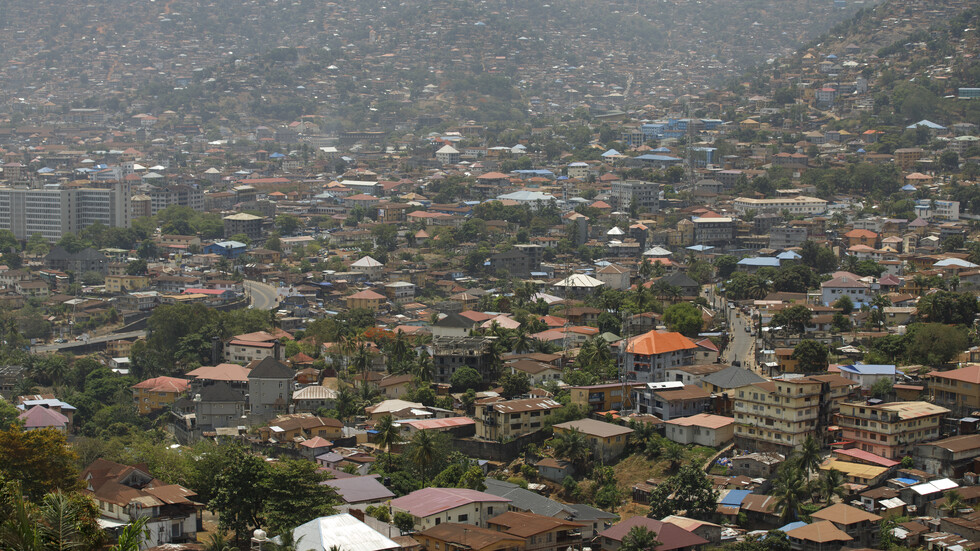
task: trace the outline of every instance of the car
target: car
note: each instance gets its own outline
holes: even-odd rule
[[[62,338],[58,338],[53,341],[53,342],[59,344],[67,342],[66,339]]]

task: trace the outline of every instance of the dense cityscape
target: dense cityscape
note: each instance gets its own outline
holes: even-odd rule
[[[967,551],[980,548],[980,10],[967,0],[809,0],[549,2],[192,0],[124,1],[5,0],[0,9],[0,549],[15,551],[834,551],[850,549]]]

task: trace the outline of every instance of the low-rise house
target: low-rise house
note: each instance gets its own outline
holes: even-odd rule
[[[590,412],[619,410],[632,408],[632,397],[631,390],[634,384],[608,383],[595,385],[571,387],[570,392],[571,403],[579,406]]]
[[[146,531],[141,547],[151,547],[171,543],[197,542],[197,532],[202,530],[201,517],[204,506],[192,500],[197,494],[177,484],[167,484],[153,477],[142,466],[129,466],[98,458],[81,473],[81,478],[85,486],[84,493],[91,496],[98,507],[100,516],[111,523],[128,524],[140,517],[147,517]]]
[[[317,437],[332,440],[341,438],[344,425],[340,420],[306,414],[289,414],[274,419],[266,426],[259,428],[259,434],[263,441],[274,441],[279,443],[296,442]]]
[[[412,536],[421,543],[423,548],[428,551],[445,549],[447,551],[461,550],[474,551],[521,551],[524,547],[526,540],[500,531],[487,529],[459,523],[445,523],[431,527]]]
[[[639,526],[657,534],[656,540],[662,543],[657,547],[655,551],[698,551],[708,544],[708,540],[671,523],[659,521],[642,516],[636,516],[625,520],[599,533],[599,540],[593,544],[593,549],[597,545],[601,551],[619,551],[622,541],[632,528]]]
[[[829,521],[819,521],[792,529],[786,532],[793,551],[838,551],[852,542],[853,538]]]
[[[328,551],[335,549],[366,551],[402,551],[401,546],[348,513],[342,513],[312,520],[295,528],[292,533],[293,540],[296,544],[297,548],[301,548],[305,551]]]
[[[665,422],[665,435],[668,439],[681,444],[694,444],[712,447],[720,447],[734,438],[734,418],[703,413],[692,416],[672,419]]]
[[[390,505],[392,512],[405,512],[412,516],[416,530],[423,531],[434,526],[445,523],[467,524],[485,528],[489,519],[507,510],[508,499],[475,490],[456,488],[437,488],[431,487],[415,491],[409,494],[391,501]]]
[[[843,503],[838,503],[811,514],[814,521],[829,521],[838,529],[843,531],[857,543],[867,547],[873,547],[877,545],[878,537],[878,524],[882,519],[882,517]]]
[[[477,404],[475,417],[477,425],[476,431],[477,437],[493,440],[501,440],[513,438],[539,430],[544,427],[544,422],[550,419],[554,410],[563,407],[560,403],[554,400],[546,398],[531,398],[511,400],[486,399]]]
[[[839,373],[844,377],[859,384],[862,391],[870,391],[874,384],[881,379],[886,379],[894,384],[897,372],[895,365],[852,364],[838,366]]]
[[[980,364],[972,364],[964,367],[947,371],[933,371],[928,374],[930,396],[933,403],[949,408],[955,416],[968,415],[980,408]]]
[[[347,308],[350,309],[358,308],[376,311],[380,309],[387,302],[387,298],[383,295],[369,289],[366,289],[351,295],[345,298]]]
[[[322,483],[329,486],[335,490],[348,508],[363,510],[369,506],[381,504],[396,496],[378,480],[378,475],[362,476],[327,480]]]
[[[63,432],[67,432],[70,422],[68,417],[59,412],[40,405],[34,405],[16,417],[21,423],[24,430],[53,429]]]
[[[955,436],[939,440],[919,444],[915,449],[914,458],[916,466],[928,473],[934,475],[953,478],[960,478],[967,472],[977,472],[975,465],[978,457],[980,457],[980,434],[968,434]]]
[[[336,403],[338,392],[332,389],[319,385],[311,385],[300,389],[293,392],[292,397],[291,408],[293,412],[307,412],[314,413],[320,409],[333,409]]]
[[[526,359],[518,359],[504,364],[503,368],[513,373],[522,373],[527,375],[531,386],[536,387],[550,381],[552,382],[560,380],[562,375],[562,370],[558,367],[547,363]]]
[[[563,551],[569,547],[576,548],[581,546],[583,542],[581,529],[584,524],[576,522],[527,512],[508,511],[486,521],[489,528],[525,539],[524,551]]]
[[[608,463],[621,455],[633,430],[623,426],[592,419],[582,419],[553,425],[555,436],[576,430],[584,434],[592,448],[595,457]]]
[[[679,388],[662,386],[666,383],[649,383],[633,390],[639,412],[651,414],[665,421],[680,417],[685,417],[702,413],[709,409],[712,396],[701,387],[696,385],[684,385]]]
[[[146,414],[156,411],[160,411],[171,405],[190,388],[190,380],[164,376],[160,376],[143,381],[132,386],[134,401],[138,414]]]
[[[547,480],[558,483],[562,483],[566,477],[573,475],[575,471],[573,466],[570,462],[552,458],[545,458],[534,464],[538,471],[539,476]]]
[[[729,474],[733,476],[746,476],[752,478],[770,478],[775,472],[777,467],[786,459],[784,455],[776,453],[749,453],[736,456],[731,459],[731,464],[729,468]]]

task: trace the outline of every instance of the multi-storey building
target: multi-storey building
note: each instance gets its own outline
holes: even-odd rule
[[[619,180],[611,182],[610,195],[610,202],[613,207],[622,210],[628,209],[635,205],[641,212],[658,212],[660,203],[659,197],[660,191],[660,183],[637,180]]]
[[[759,199],[740,197],[733,200],[733,208],[740,214],[744,214],[750,211],[761,213],[768,212],[779,213],[786,210],[791,214],[823,214],[827,208],[827,201],[815,197],[799,196],[794,198]]]
[[[533,398],[529,399],[503,400],[476,404],[476,435],[481,438],[501,441],[517,437],[534,432],[543,428],[545,421],[551,418],[553,410],[563,407],[560,403],[554,400],[546,398]]]
[[[262,237],[262,229],[263,217],[247,213],[239,213],[223,217],[224,227],[224,233],[226,238],[236,235],[243,234],[251,240],[256,241]]]
[[[584,386],[578,386],[570,388],[570,395],[571,403],[580,406],[589,412],[631,409],[633,405],[631,389],[642,385],[636,384],[608,383],[603,384]]]
[[[832,413],[838,410],[840,403],[857,385],[838,375],[817,375],[805,377],[781,378],[749,385],[735,390],[734,409],[736,422],[735,435],[736,445],[739,450],[783,453],[787,455],[811,436],[821,442],[829,436],[826,429],[830,424]]]
[[[962,368],[946,371],[933,371],[928,374],[930,395],[933,403],[949,408],[954,415],[968,415],[980,408],[980,364],[973,364]]]
[[[912,455],[916,443],[938,439],[942,417],[950,411],[946,408],[921,401],[873,404],[863,402],[859,403],[848,402],[841,404],[837,420],[844,438],[854,442],[863,450],[893,460],[899,460],[908,455]]]
[[[172,404],[190,388],[190,380],[164,376],[148,379],[132,386],[134,402],[138,413],[143,414],[159,411]]]
[[[64,234],[77,232],[97,222],[109,227],[129,227],[131,223],[130,186],[126,183],[108,183],[98,187],[72,188],[55,184],[48,184],[41,188],[13,187],[0,187],[0,229],[10,230],[19,239],[27,239],[36,233],[50,241],[58,241]]]
[[[735,232],[735,223],[733,218],[727,217],[698,217],[691,220],[694,224],[695,234],[695,242],[700,245],[725,245],[731,243],[734,238]]]
[[[666,369],[672,367],[692,364],[697,345],[682,334],[675,332],[662,332],[654,330],[631,339],[625,346],[622,359],[628,378],[637,382],[661,382],[666,380]]]
[[[496,375],[497,367],[491,349],[491,341],[483,337],[435,337],[430,347],[430,354],[432,358],[434,381],[438,383],[449,383],[453,374],[459,368],[463,366],[471,367],[481,373],[485,382],[491,382]]]

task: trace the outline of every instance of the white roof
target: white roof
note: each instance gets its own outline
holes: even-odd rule
[[[584,274],[574,274],[569,276],[561,281],[554,284],[555,287],[593,288],[599,287],[605,284],[604,282]]]
[[[337,391],[318,385],[312,385],[293,392],[293,400],[333,400],[337,399],[338,395]]]
[[[293,538],[297,548],[306,551],[327,551],[333,547],[348,551],[378,551],[399,549],[399,545],[367,525],[350,514],[344,513],[335,515],[318,518],[299,526],[293,530]]]
[[[607,231],[607,235],[623,235],[626,233],[615,225],[614,227]]]
[[[958,484],[947,478],[916,485],[911,487],[911,490],[920,495],[927,495],[959,487]]]
[[[643,253],[643,256],[647,256],[668,257],[672,255],[671,251],[659,246],[655,246]]]
[[[956,258],[945,258],[935,263],[933,266],[937,268],[954,266],[957,267],[970,268],[974,268],[978,267],[978,265],[968,261],[962,259]]]
[[[436,152],[436,153],[451,154],[460,153],[456,149],[448,145],[445,145]]]
[[[351,264],[351,267],[365,268],[378,267],[382,267],[383,264],[369,256],[366,256]]]

